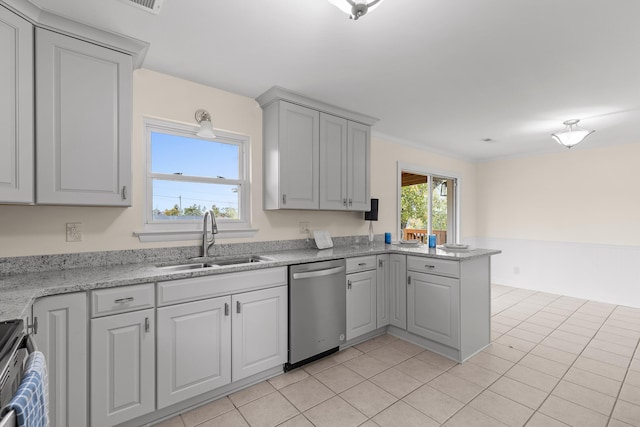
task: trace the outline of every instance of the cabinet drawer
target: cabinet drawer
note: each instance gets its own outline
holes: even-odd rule
[[[458,278],[460,276],[459,269],[459,262],[425,257],[409,256],[407,258],[407,270],[439,275],[454,277]]]
[[[368,256],[351,258],[346,259],[346,274],[361,271],[375,269],[377,268],[376,259],[375,255]]]
[[[162,282],[158,282],[158,306],[162,306],[245,292],[288,284],[287,267],[279,267],[234,273],[223,274]]]
[[[91,291],[91,317],[99,317],[119,313],[129,312],[154,307],[154,284],[137,285],[128,286]]]

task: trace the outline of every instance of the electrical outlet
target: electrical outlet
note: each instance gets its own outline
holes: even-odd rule
[[[82,223],[66,223],[66,242],[82,242]]]
[[[309,222],[299,222],[299,233],[302,234],[308,234],[309,232]]]

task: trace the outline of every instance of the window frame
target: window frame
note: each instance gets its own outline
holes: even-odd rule
[[[401,219],[402,175],[403,171],[427,176],[429,184],[427,229],[430,234],[433,222],[432,213],[432,205],[433,177],[454,180],[455,189],[454,200],[454,223],[455,229],[453,235],[453,242],[458,243],[462,235],[461,230],[461,196],[462,180],[460,174],[453,172],[420,165],[398,162],[397,165],[397,180],[396,191],[397,195],[396,210],[396,232],[400,233],[398,239],[402,239]]]
[[[238,207],[239,219],[216,218],[219,233],[216,237],[220,238],[231,237],[252,237],[257,230],[253,229],[251,225],[250,147],[250,136],[215,129],[216,138],[203,138],[196,135],[199,129],[197,125],[191,125],[160,119],[145,117],[143,122],[146,158],[144,176],[145,198],[143,217],[144,231],[135,233],[141,241],[161,241],[202,239],[202,221],[194,220],[175,220],[163,222],[153,219],[153,179],[187,182],[238,185],[240,189],[240,195],[238,199]],[[238,179],[225,179],[209,177],[199,177],[157,173],[152,173],[151,136],[153,132],[208,141],[213,141],[235,145],[239,147],[239,162]]]

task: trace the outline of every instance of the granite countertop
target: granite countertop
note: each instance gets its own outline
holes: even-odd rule
[[[459,261],[467,260],[502,253],[498,250],[482,249],[448,251],[438,248],[429,248],[425,245],[411,246],[377,243],[372,246],[365,244],[338,246],[326,250],[304,249],[251,253],[269,259],[263,262],[195,270],[177,271],[169,271],[158,268],[159,263],[141,263],[121,265],[101,266],[5,275],[0,277],[0,321],[24,318],[30,315],[30,308],[36,298],[51,295],[105,288],[235,272],[275,267],[326,260],[387,253],[396,253]],[[173,263],[186,263],[208,261],[204,258],[177,260]]]

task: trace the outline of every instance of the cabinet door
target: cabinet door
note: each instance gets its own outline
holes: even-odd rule
[[[349,121],[348,126],[347,178],[347,188],[348,208],[352,210],[368,211],[370,207],[370,145],[370,127],[359,123]]]
[[[377,322],[376,309],[376,296],[377,290],[376,281],[377,271],[373,270],[347,275],[347,290],[346,299],[347,311],[346,315],[347,327],[347,341],[364,334],[375,330]]]
[[[314,110],[280,100],[279,121],[279,162],[280,174],[279,181],[282,195],[280,195],[281,208],[290,209],[318,209],[319,205],[319,112]]]
[[[408,331],[426,338],[454,348],[459,349],[459,279],[455,279],[410,271],[408,281]]]
[[[279,287],[233,295],[232,300],[233,315],[232,330],[232,347],[233,351],[232,362],[232,380],[236,381],[283,364],[287,361],[287,313],[288,309],[287,300],[287,286],[279,286]]]
[[[85,292],[52,296],[37,299],[33,306],[33,316],[37,320],[38,328],[34,336],[37,348],[43,353],[47,362],[49,394],[49,415],[51,427],[83,427],[87,425],[87,300]]]
[[[390,255],[388,254],[377,256],[377,263],[378,267],[377,272],[377,290],[376,294],[377,302],[377,328],[380,328],[389,325],[390,321],[389,313],[390,305],[389,299],[390,297],[390,264],[389,266],[390,259]]]
[[[33,167],[34,163],[33,154],[34,150],[33,87],[33,28],[30,23],[0,6],[0,78],[0,137],[0,203],[34,203]]]
[[[231,379],[231,337],[230,296],[164,307],[157,309],[158,323],[157,350],[158,376],[157,374],[158,409],[163,408],[230,383]]]
[[[389,270],[390,270],[389,276],[390,280],[389,285],[389,289],[390,295],[389,300],[390,306],[389,310],[390,324],[402,329],[407,329],[407,282],[406,255],[390,254]]]
[[[347,187],[347,120],[342,118],[323,113],[320,113],[320,209],[344,210],[348,208]]]
[[[37,203],[45,204],[131,206],[131,132],[132,110],[132,61],[130,56],[83,41],[39,28],[36,31],[36,108],[37,128],[36,132],[37,150]]]
[[[155,409],[155,369],[154,308],[140,311],[104,317],[91,320],[91,427],[112,426],[151,412]]]

